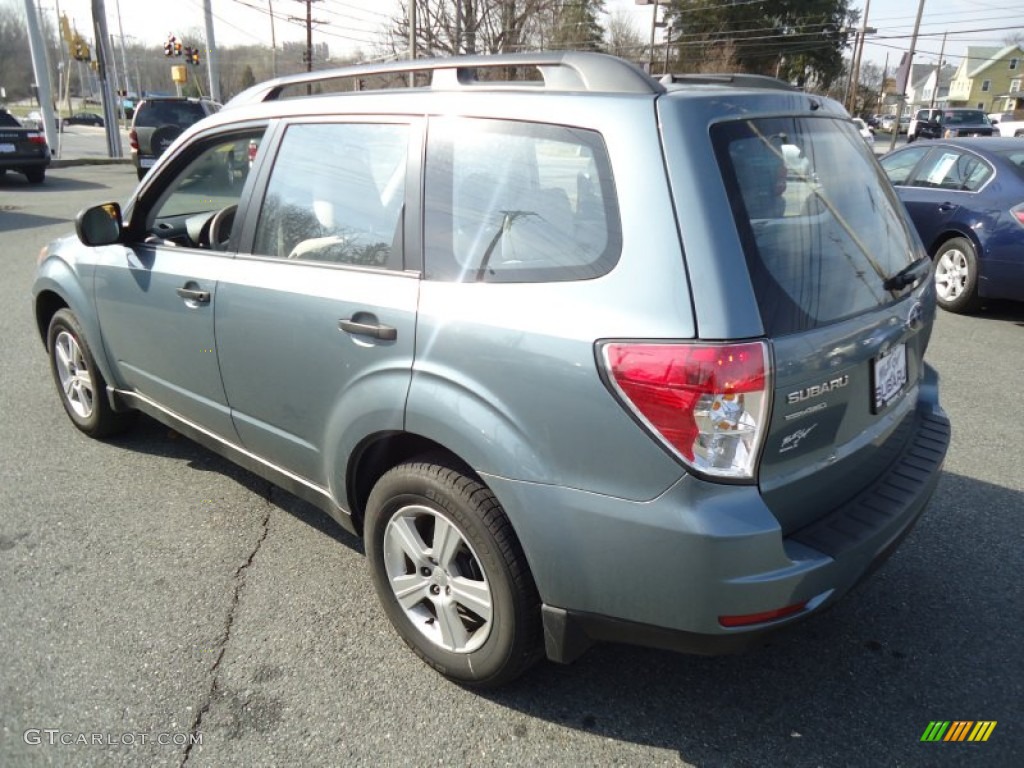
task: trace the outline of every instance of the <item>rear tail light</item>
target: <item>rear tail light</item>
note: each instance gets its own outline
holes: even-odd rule
[[[31,132],[27,134],[27,139],[30,144],[46,145],[46,141],[45,134],[40,133]]]
[[[130,148],[134,150],[139,150],[138,138],[137,133],[135,129],[130,129],[129,136]]]
[[[1010,213],[1012,217],[1016,220],[1016,222],[1022,226],[1024,226],[1024,203],[1022,203],[1010,209]]]
[[[690,468],[715,477],[743,479],[753,479],[758,455],[765,436],[770,402],[768,348],[764,342],[711,345],[681,343],[609,342],[602,345],[601,352],[611,385],[622,402],[655,436]]]

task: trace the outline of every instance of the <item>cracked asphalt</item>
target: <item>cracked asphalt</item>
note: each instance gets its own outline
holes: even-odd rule
[[[318,511],[148,419],[113,442],[94,442],[74,430],[60,407],[29,309],[29,289],[39,245],[71,229],[74,212],[87,203],[126,198],[134,179],[130,166],[52,169],[43,187],[29,187],[10,174],[0,181],[0,383],[0,766],[506,766],[1019,766],[1024,764],[1024,663],[1021,655],[1024,476],[1021,472],[1020,361],[1024,345],[1024,305],[1001,305],[976,318],[940,315],[929,356],[942,375],[943,399],[954,423],[954,440],[937,496],[921,522],[886,566],[834,609],[739,657],[699,658],[624,647],[598,647],[569,668],[545,663],[505,690],[481,695],[446,682],[418,661],[386,623],[367,576],[361,544]],[[988,743],[922,744],[919,737],[935,719],[998,721]]]

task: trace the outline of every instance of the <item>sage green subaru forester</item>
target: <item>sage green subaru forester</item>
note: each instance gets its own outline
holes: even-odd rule
[[[76,235],[49,244],[34,281],[34,311],[63,406],[74,425],[93,437],[111,436],[141,411],[328,511],[343,527],[364,537],[370,576],[395,629],[428,664],[461,683],[492,687],[510,681],[541,656],[568,663],[595,641],[621,641],[702,653],[724,653],[833,604],[893,551],[923,511],[940,475],[951,432],[925,352],[937,310],[930,264],[886,178],[842,106],[775,80],[743,75],[652,78],[629,63],[599,54],[553,53],[423,60],[302,74],[255,86],[185,132],[161,155],[124,208],[112,201],[80,212]],[[226,176],[213,158],[246,147],[246,173]]]

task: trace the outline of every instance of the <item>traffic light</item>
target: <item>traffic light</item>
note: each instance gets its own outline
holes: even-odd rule
[[[191,49],[191,53],[189,55],[189,61],[192,65],[197,66],[200,64],[199,48]]]
[[[164,45],[164,55],[169,57],[173,55],[173,52],[175,40],[173,36],[168,38]]]
[[[174,44],[174,55],[180,57],[183,53],[183,47],[180,41],[175,40],[173,46]]]

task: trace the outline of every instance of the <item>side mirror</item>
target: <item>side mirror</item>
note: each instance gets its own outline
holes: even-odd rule
[[[117,243],[121,238],[123,227],[122,215],[119,204],[115,202],[110,202],[84,209],[77,214],[75,221],[76,233],[80,241],[87,246],[99,246]]]

